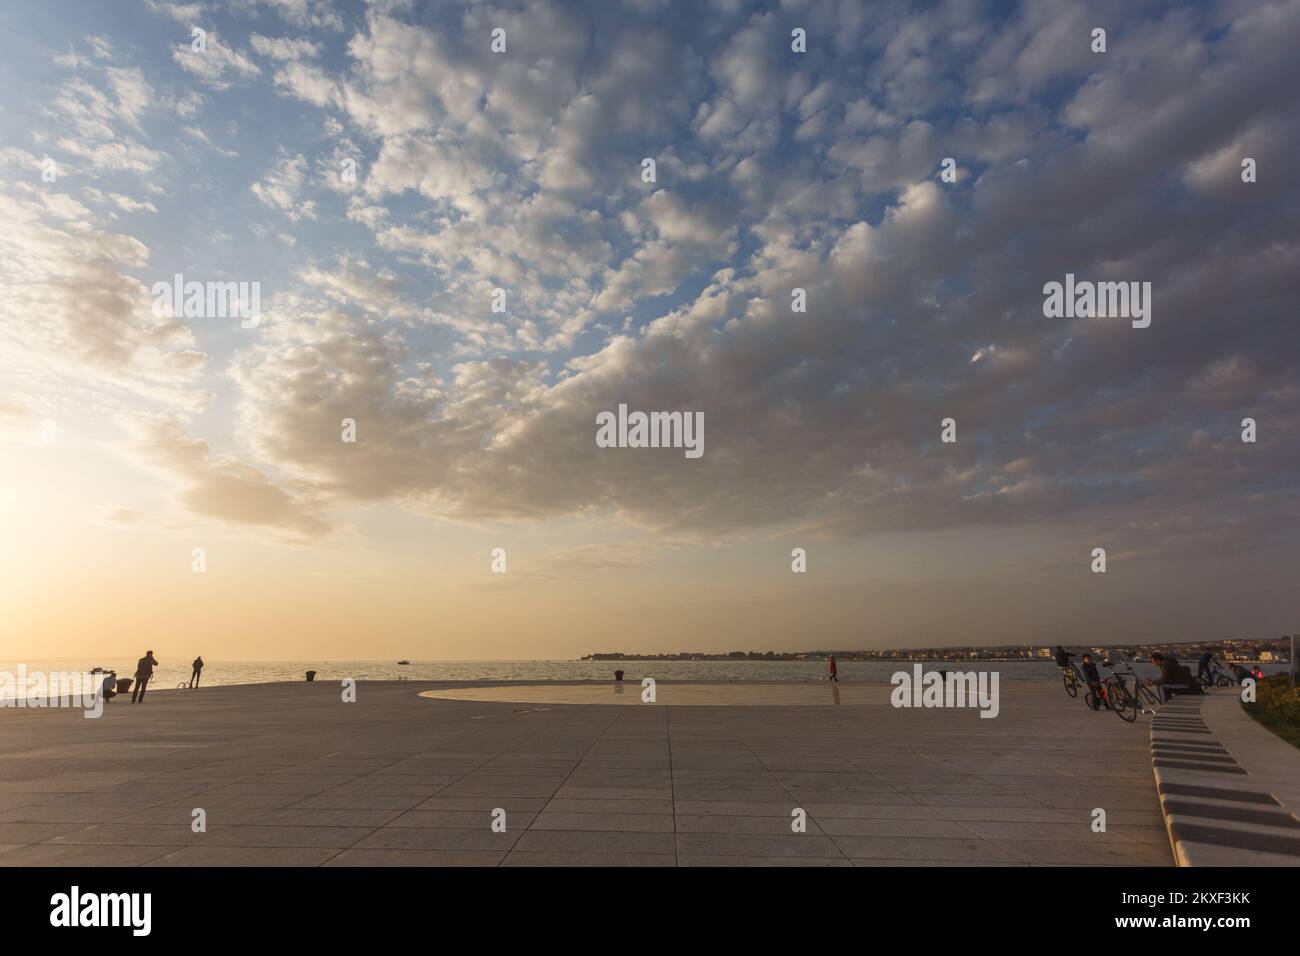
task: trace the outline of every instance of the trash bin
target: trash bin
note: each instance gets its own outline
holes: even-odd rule
[[[624,670],[615,670],[614,675],[616,681],[622,681],[624,677]]]
[[[314,682],[315,677],[317,672],[314,670],[307,670],[306,673],[306,678],[307,682]]]
[[[116,682],[116,694],[124,694],[129,693],[133,680],[132,678],[119,678]]]

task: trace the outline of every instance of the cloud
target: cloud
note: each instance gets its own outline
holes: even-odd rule
[[[140,119],[151,104],[155,94],[153,89],[139,68],[121,68],[107,67],[106,72],[109,82],[117,101],[116,114],[138,128]]]
[[[312,512],[310,504],[278,487],[262,472],[233,458],[212,454],[206,441],[188,437],[175,419],[159,419],[142,424],[139,451],[148,460],[180,481],[179,501],[186,510],[196,515],[232,524],[264,527],[293,540],[311,540],[328,532],[329,524]]]
[[[1130,537],[1125,548],[1203,548],[1287,531],[1300,433],[1292,312],[1300,256],[1293,236],[1297,189],[1286,172],[1300,135],[1286,91],[1299,84],[1300,9],[1294,3],[1149,10],[1110,2],[1091,12],[1060,0],[996,10],[975,2],[710,6],[707,19],[689,4],[538,3],[521,6],[371,4],[338,14],[327,3],[239,1],[228,10],[256,60],[210,38],[207,59],[180,47],[166,75],[127,66],[96,67],[72,44],[77,73],[49,99],[41,141],[1,154],[25,172],[47,151],[93,175],[185,175],[215,222],[234,193],[254,247],[211,250],[189,234],[175,258],[258,256],[281,282],[273,322],[219,351],[221,403],[241,438],[218,469],[223,481],[279,489],[292,503],[258,490],[271,528],[359,503],[392,502],[417,513],[467,521],[602,516],[692,541],[798,527],[826,537],[1051,524]],[[108,321],[98,327],[69,310],[59,274],[18,285],[49,334],[81,363],[184,380],[194,343],[148,352],[155,330],[127,307],[144,253],[96,221],[137,189],[101,182],[102,192],[21,196],[24,231],[58,230],[70,281],[98,296]],[[594,415],[618,406],[703,411],[708,439],[704,459],[594,447]],[[1043,318],[1041,287],[1065,276],[1153,283],[1153,325]],[[148,94],[205,124],[179,123],[183,133],[260,171],[250,186],[201,148],[170,156],[144,130],[177,118],[151,109]],[[197,82],[206,91],[246,85],[267,109],[266,138],[222,97],[177,94]],[[1261,441],[1248,449],[1232,439],[1244,414],[1261,416]],[[1233,517],[1197,528],[1196,506],[1210,497]],[[198,500],[215,513],[235,510],[214,487]],[[1090,52],[1091,28],[1109,24],[1108,53]],[[808,29],[809,54],[789,50],[791,27]],[[358,445],[338,441],[341,419],[358,421]],[[1242,157],[1258,159],[1259,183],[1240,182]],[[937,441],[943,418],[957,419],[957,444]],[[358,182],[341,184],[342,159],[357,159]],[[491,52],[490,31],[507,29],[508,53]],[[957,160],[957,183],[937,177],[947,156]],[[643,158],[656,159],[657,182],[641,181]],[[494,288],[507,292],[506,313],[489,310]],[[804,289],[808,311],[792,312],[792,289]]]
[[[337,11],[333,0],[236,0],[240,3],[264,8],[273,12],[292,25],[303,28],[328,29],[332,30],[343,29],[343,20]]]
[[[186,25],[197,24],[207,11],[207,4],[200,2],[184,2],[184,0],[145,0],[145,5],[149,10],[167,17],[178,23]]]
[[[196,407],[204,401],[193,385],[206,360],[187,327],[174,320],[154,317],[147,288],[128,273],[145,265],[149,250],[136,238],[92,226],[90,210],[63,194],[42,192],[20,183],[0,197],[0,209],[8,226],[0,235],[0,280],[8,291],[0,303],[0,362],[16,388],[30,395],[79,394],[90,403],[118,409],[133,400],[176,407]],[[125,196],[104,197],[120,207],[134,204]]]
[[[340,92],[337,84],[324,71],[309,64],[293,61],[275,72],[274,80],[276,87],[300,99],[319,107],[336,105],[340,99]]]
[[[260,55],[283,61],[316,58],[320,52],[319,45],[305,38],[273,38],[254,33],[249,36],[250,46]]]
[[[262,203],[286,214],[291,221],[316,218],[316,203],[311,200],[301,200],[298,195],[306,180],[307,166],[305,157],[300,154],[292,155],[282,152],[273,167],[262,180],[252,185],[251,191]]]
[[[403,301],[399,294],[401,282],[395,274],[382,270],[377,271],[365,260],[353,261],[345,258],[327,269],[308,267],[300,273],[301,279],[310,286],[324,290],[332,300],[342,304],[351,304],[387,318],[411,321],[420,313],[414,306]]]
[[[236,158],[240,155],[237,150],[227,148],[213,142],[203,129],[193,126],[184,127],[184,134],[202,143],[218,154],[228,158]]]
[[[205,48],[200,51],[193,50],[191,42],[187,41],[173,50],[173,58],[176,63],[211,89],[220,91],[229,89],[238,81],[251,79],[261,73],[260,67],[239,50],[221,43],[215,31],[208,29],[205,39]]]

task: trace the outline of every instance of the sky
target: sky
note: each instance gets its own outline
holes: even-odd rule
[[[175,658],[542,659],[604,651],[771,650],[1274,637],[1296,631],[1300,470],[1300,223],[1295,158],[1300,152],[1300,1],[1280,2],[636,2],[422,3],[301,0],[58,1],[0,7],[0,660],[155,652]],[[597,416],[619,408],[702,415],[705,452],[597,445]],[[1150,282],[1150,321],[1045,315],[1045,283]],[[183,281],[256,283],[261,307],[254,320],[159,307],[156,285]]]

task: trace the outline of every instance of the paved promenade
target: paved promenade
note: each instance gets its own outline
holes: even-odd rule
[[[893,709],[887,685],[842,684],[839,707],[826,684],[786,685],[658,685],[659,704],[640,704],[640,684],[628,683],[621,703],[554,703],[559,695],[615,694],[607,684],[485,687],[412,681],[360,683],[356,703],[342,703],[338,684],[281,684],[152,691],[142,706],[117,699],[101,720],[84,719],[80,711],[0,709],[0,865],[737,865],[1173,864],[1153,782],[1145,718],[1132,725],[1067,698],[1057,682],[1003,682],[999,717],[981,720],[974,709]],[[440,699],[419,694],[440,689],[463,697],[494,696],[513,700]],[[1091,831],[1092,809],[1106,809],[1107,832]],[[807,811],[806,833],[790,830],[795,807]],[[506,833],[491,831],[493,808],[506,811]],[[206,812],[206,833],[190,827],[196,807]]]

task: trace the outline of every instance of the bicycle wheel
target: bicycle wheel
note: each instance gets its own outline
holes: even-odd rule
[[[1077,697],[1078,688],[1076,678],[1073,672],[1066,670],[1063,675],[1063,680],[1066,693],[1072,698]]]
[[[1137,704],[1139,708],[1153,714],[1159,709],[1161,703],[1157,694],[1145,685],[1139,685],[1137,689]]]
[[[1215,682],[1218,687],[1227,687],[1231,686],[1232,682],[1231,678],[1223,674],[1219,674]]]
[[[1101,702],[1093,691],[1089,690],[1085,696],[1085,702],[1089,707],[1095,711],[1099,710]]]
[[[1108,690],[1108,695],[1110,706],[1113,712],[1123,720],[1127,722],[1134,722],[1137,715],[1137,704],[1132,698],[1123,684],[1115,683]]]

